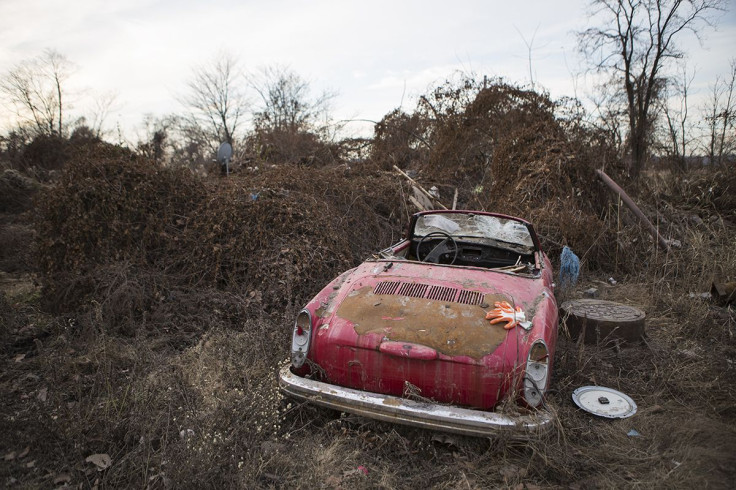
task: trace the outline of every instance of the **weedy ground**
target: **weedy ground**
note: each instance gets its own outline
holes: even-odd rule
[[[598,287],[600,297],[638,306],[647,313],[647,337],[641,344],[621,348],[584,345],[560,335],[547,407],[556,414],[557,425],[549,436],[528,442],[462,437],[371,421],[283,399],[277,389],[276,369],[286,361],[294,313],[333,275],[397,239],[408,218],[405,184],[396,176],[379,170],[286,168],[217,182],[200,183],[188,174],[112,160],[70,167],[57,185],[39,191],[35,203],[3,215],[3,254],[0,303],[0,482],[7,487],[144,488],[376,488],[729,488],[736,477],[736,399],[734,373],[736,316],[732,306],[718,306],[700,295],[716,280],[736,279],[733,209],[724,211],[712,189],[730,181],[709,171],[684,179],[664,173],[651,176],[642,206],[666,236],[680,240],[682,246],[665,253],[613,202],[596,215],[577,216],[575,227],[595,219],[600,243],[587,236],[584,248],[567,241],[584,259],[580,283],[557,300],[579,297],[586,288]],[[593,383],[627,392],[640,406],[636,416],[622,420],[599,419],[576,408],[570,399],[573,389]],[[596,248],[597,264],[592,268],[585,252]],[[559,247],[560,236],[545,234],[551,248]]]

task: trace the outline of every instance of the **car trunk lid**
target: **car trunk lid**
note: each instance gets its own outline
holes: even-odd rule
[[[493,407],[510,383],[505,374],[509,363],[515,364],[514,346],[507,343],[508,333],[501,325],[491,325],[485,317],[496,301],[507,301],[513,304],[525,304],[535,296],[532,285],[534,281],[502,273],[493,281],[488,281],[489,271],[401,263],[388,274],[385,264],[381,269],[364,265],[347,283],[333,313],[318,330],[315,346],[315,358],[331,382],[359,389],[402,396],[413,393],[439,401],[483,408]],[[503,291],[514,290],[515,298]]]

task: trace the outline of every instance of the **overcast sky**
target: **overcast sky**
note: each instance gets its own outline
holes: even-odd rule
[[[587,0],[439,1],[261,0],[121,0],[0,0],[0,75],[17,63],[40,54],[46,48],[56,49],[75,64],[76,70],[68,85],[74,93],[74,116],[86,113],[91,96],[113,91],[118,93],[116,109],[107,119],[108,128],[118,124],[130,135],[147,114],[162,115],[183,110],[176,100],[195,66],[209,62],[219,50],[237,56],[243,69],[253,71],[268,65],[286,65],[311,82],[315,93],[327,88],[339,93],[332,103],[335,119],[378,119],[403,103],[406,109],[413,109],[417,96],[458,70],[491,76],[501,76],[512,82],[529,83],[528,46],[534,35],[532,58],[533,79],[555,97],[566,95],[584,98],[589,88],[580,73],[583,64],[577,53],[575,32],[588,26]],[[683,43],[690,53],[689,66],[699,71],[693,88],[702,98],[716,76],[727,74],[728,60],[736,56],[736,2],[730,1],[729,10],[718,19],[718,31],[706,31],[702,48],[692,36]],[[0,107],[0,122],[6,129],[10,121],[6,107]],[[367,126],[356,123],[350,125],[357,131]]]

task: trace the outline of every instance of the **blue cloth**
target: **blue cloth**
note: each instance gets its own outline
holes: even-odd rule
[[[569,247],[564,246],[561,255],[560,260],[559,283],[560,287],[564,289],[574,286],[577,282],[579,274],[580,264],[579,258],[577,256]]]

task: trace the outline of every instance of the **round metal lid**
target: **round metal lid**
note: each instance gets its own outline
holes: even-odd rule
[[[637,405],[630,397],[625,394],[607,387],[595,386],[584,386],[575,390],[572,395],[573,400],[578,407],[595,415],[608,418],[626,418],[635,414],[637,410]]]
[[[617,322],[634,322],[643,320],[646,316],[644,312],[637,308],[627,305],[610,301],[594,299],[579,299],[567,301],[560,307],[567,312],[574,315],[590,319]]]

